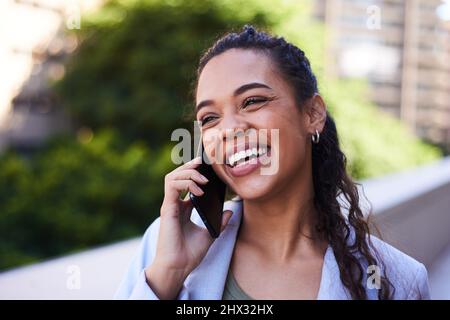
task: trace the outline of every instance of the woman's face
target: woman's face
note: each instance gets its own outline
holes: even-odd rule
[[[314,132],[311,127],[309,116],[297,106],[292,89],[281,77],[268,57],[255,51],[239,49],[231,49],[209,60],[199,78],[196,95],[196,118],[200,124],[206,155],[219,163],[213,163],[213,168],[226,184],[230,187],[243,199],[256,199],[265,198],[283,191],[291,183],[304,176],[306,160],[310,150],[310,132]],[[244,150],[251,150],[246,152],[247,162],[242,158]]]

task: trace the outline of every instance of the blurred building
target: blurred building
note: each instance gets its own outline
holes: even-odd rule
[[[436,9],[444,3],[439,0],[314,0],[316,17],[324,21],[328,32],[326,72],[327,76],[350,77],[361,77],[369,79],[372,89],[372,100],[384,110],[405,121],[416,134],[446,147],[450,152],[450,25],[438,17]],[[55,132],[67,129],[69,125],[58,107],[50,89],[52,83],[64,75],[64,58],[77,47],[76,38],[66,34],[68,29],[81,28],[80,13],[99,7],[103,0],[0,0],[0,111],[0,150],[10,144],[26,147],[35,145]]]
[[[59,108],[51,89],[51,85],[65,74],[64,61],[66,56],[75,50],[77,43],[76,37],[69,34],[67,30],[81,28],[81,13],[96,8],[101,4],[102,0],[0,0],[0,67],[1,71],[0,76],[0,151],[9,145],[13,145],[17,148],[27,149],[38,144],[51,134],[67,130],[69,126],[68,120]]]
[[[449,19],[450,1],[428,0],[315,0],[314,16],[326,23],[327,37],[326,77],[361,77],[369,80],[371,87],[371,98],[380,108],[403,120],[418,135],[432,142],[443,146],[450,152],[450,23],[443,18]],[[439,12],[446,12],[446,17],[438,16]]]

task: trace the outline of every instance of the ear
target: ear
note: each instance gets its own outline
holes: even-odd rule
[[[306,105],[306,112],[308,116],[307,119],[308,120],[307,127],[309,133],[314,134],[317,129],[319,133],[323,130],[327,116],[326,111],[326,106],[322,98],[319,94],[315,94],[309,101]]]

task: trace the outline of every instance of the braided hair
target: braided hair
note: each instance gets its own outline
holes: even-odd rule
[[[365,219],[359,204],[359,196],[356,184],[346,172],[346,158],[340,147],[335,122],[327,111],[325,125],[320,137],[320,143],[312,146],[312,170],[314,190],[314,205],[318,213],[318,223],[316,227],[324,236],[332,247],[339,269],[341,281],[350,293],[353,299],[368,299],[364,284],[365,271],[362,265],[380,265],[384,267],[383,262],[376,259],[377,253],[370,240],[369,226]],[[318,91],[317,79],[312,71],[309,61],[302,50],[287,41],[282,37],[276,37],[264,32],[255,30],[252,26],[246,25],[240,33],[227,33],[214,43],[201,57],[197,71],[197,79],[206,65],[212,58],[230,49],[248,49],[266,54],[274,64],[284,79],[294,89],[297,105],[301,108],[307,100],[313,97]],[[392,285],[383,271],[378,292],[378,299],[388,299],[392,297],[391,289]],[[348,205],[346,214],[341,213],[342,205],[338,202],[338,197],[343,197]],[[365,263],[360,262],[360,256],[364,259]]]

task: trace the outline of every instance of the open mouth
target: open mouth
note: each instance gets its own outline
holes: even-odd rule
[[[247,150],[240,151],[235,153],[231,155],[227,158],[227,165],[232,168],[242,166],[253,162],[258,158],[270,152],[270,146],[264,146],[266,147],[262,147],[256,148],[256,147],[245,149]]]

